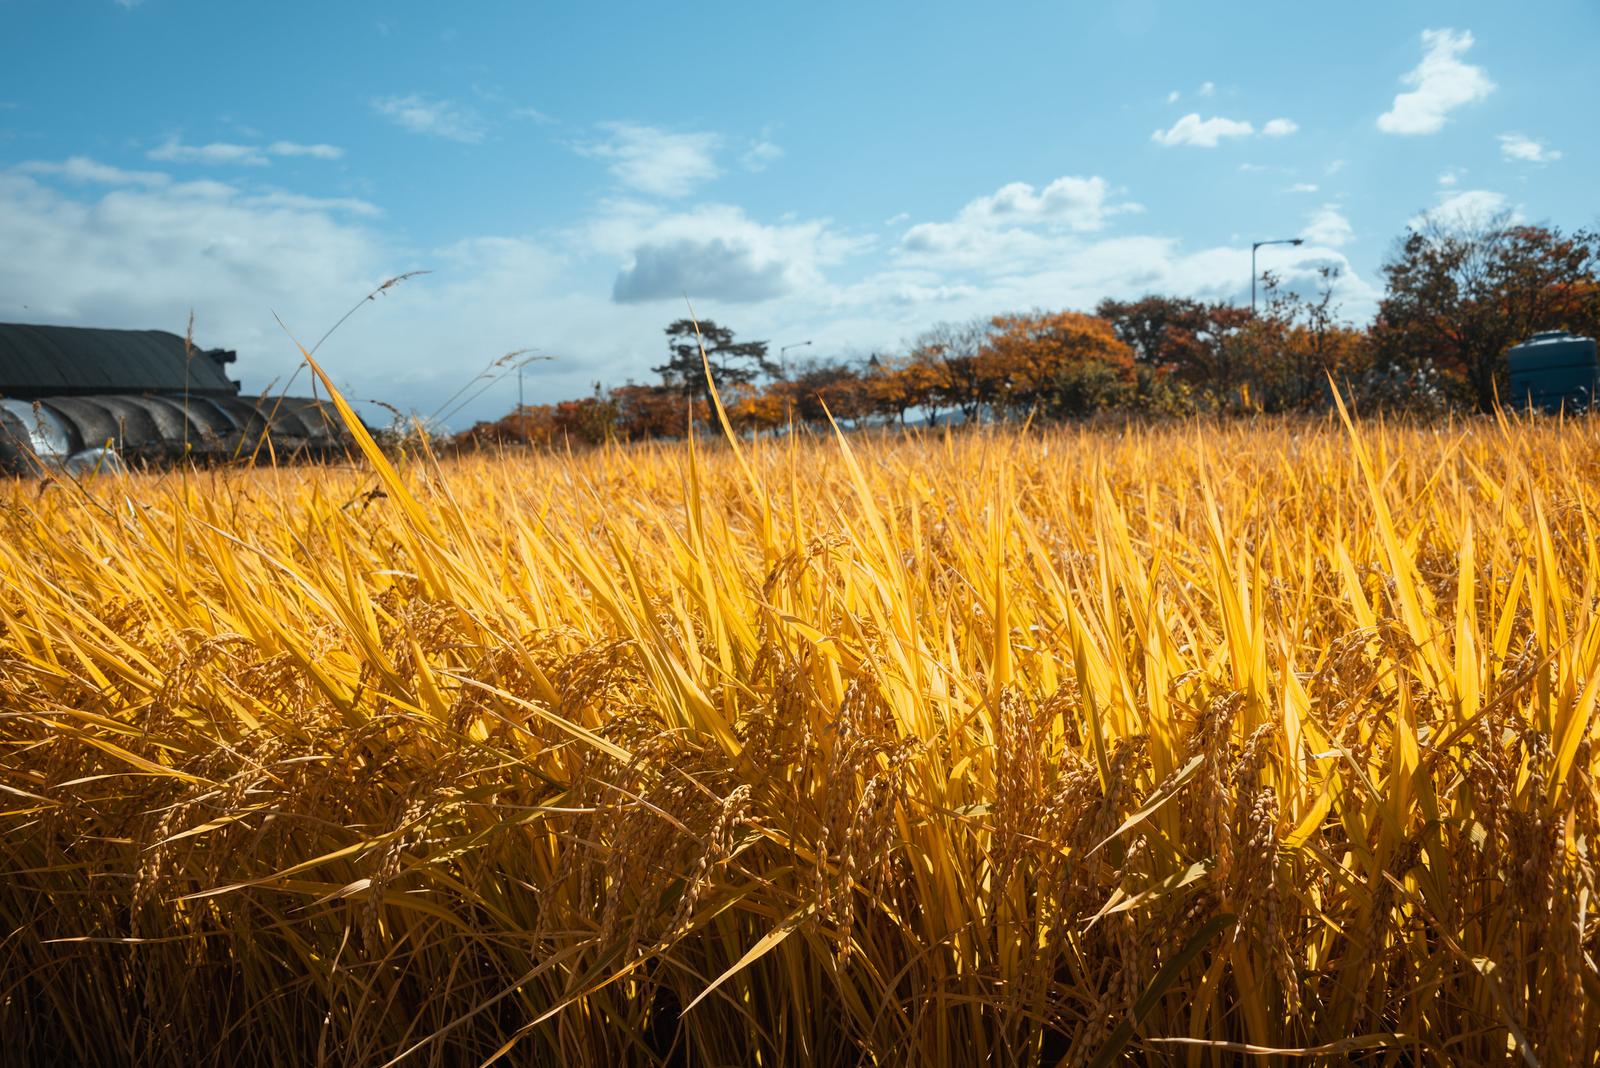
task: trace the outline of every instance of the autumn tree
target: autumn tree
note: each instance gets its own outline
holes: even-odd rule
[[[701,320],[697,325],[693,320],[679,319],[665,329],[671,354],[667,363],[652,369],[662,376],[664,385],[688,397],[701,397],[710,405],[711,392],[706,380],[705,366],[709,364],[712,378],[719,393],[730,387],[749,385],[763,376],[771,376],[776,368],[766,358],[768,346],[764,341],[736,342],[732,331],[710,320]]]
[[[1243,372],[1238,362],[1240,335],[1250,323],[1250,310],[1219,302],[1208,304],[1186,298],[1149,295],[1134,301],[1102,300],[1096,313],[1110,323],[1118,338],[1132,348],[1140,374],[1141,390],[1152,391],[1169,375],[1215,404],[1222,403],[1237,390]]]
[[[1110,323],[1095,316],[1070,311],[997,315],[980,356],[983,380],[995,405],[1012,412],[1035,410],[1046,416],[1075,416],[1122,403],[1130,396],[1134,377],[1134,351],[1117,337]]]
[[[1600,299],[1596,299],[1600,254],[1600,234],[1583,230],[1564,235],[1559,229],[1514,224],[1505,216],[1483,222],[1428,220],[1409,230],[1384,268],[1388,286],[1372,332],[1379,359],[1407,368],[1434,361],[1460,380],[1479,411],[1492,410],[1497,393],[1505,391],[1506,349],[1541,330],[1562,329],[1593,333],[1600,324]]]
[[[826,424],[829,414],[838,419],[857,420],[870,411],[863,377],[858,370],[840,360],[811,359],[791,371],[790,391],[796,419],[813,424]]]
[[[960,323],[940,322],[919,335],[911,343],[910,360],[936,369],[936,391],[930,399],[939,407],[952,407],[960,411],[965,422],[973,422],[990,399],[986,394],[984,376],[980,356],[992,325],[988,319],[979,318]]]
[[[1334,297],[1340,270],[1328,265],[1320,269],[1314,298],[1283,286],[1276,274],[1264,273],[1265,307],[1238,332],[1233,347],[1243,385],[1247,386],[1251,408],[1268,411],[1306,410],[1324,407],[1330,402],[1329,381],[1348,385],[1364,373],[1370,363],[1370,350],[1365,333],[1342,321]]]
[[[616,407],[617,434],[627,440],[644,440],[658,438],[680,438],[686,433],[690,420],[704,422],[707,410],[705,403],[697,396],[686,396],[683,392],[660,385],[629,383],[611,390],[610,396]]]

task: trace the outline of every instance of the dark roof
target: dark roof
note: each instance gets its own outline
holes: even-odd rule
[[[0,395],[23,399],[66,395],[161,392],[200,395],[234,395],[239,389],[227,376],[223,365],[234,357],[230,351],[187,349],[183,338],[165,331],[142,331],[14,324],[0,324]]]

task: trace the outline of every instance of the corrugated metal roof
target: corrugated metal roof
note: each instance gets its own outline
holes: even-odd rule
[[[272,459],[327,458],[352,451],[354,440],[327,401],[313,398],[267,396],[255,401],[236,396],[143,396],[123,393],[48,397],[31,401],[0,397],[0,475],[35,471],[39,462],[60,463],[75,455],[108,446],[130,463],[215,462],[253,456],[266,435],[273,441]]]
[[[14,324],[0,324],[0,395],[24,399],[81,394],[166,392],[199,395],[232,395],[238,391],[219,362],[197,348],[186,353],[183,338],[165,331],[140,331]]]

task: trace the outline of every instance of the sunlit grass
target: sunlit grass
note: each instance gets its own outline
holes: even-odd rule
[[[1600,1053],[1594,708],[1600,681],[1596,532],[1600,427],[1483,422],[1426,428],[1333,422],[771,440],[431,461],[124,477],[0,489],[0,788],[4,789],[0,1028],[13,1063],[333,1064],[652,1064],[1106,1064],[1125,1057],[1231,1064],[1245,1048],[1315,1050],[1334,1063],[1592,1063]]]

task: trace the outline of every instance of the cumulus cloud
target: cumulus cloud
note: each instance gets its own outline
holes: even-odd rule
[[[1509,160],[1542,164],[1559,160],[1563,156],[1560,151],[1549,148],[1541,142],[1517,133],[1507,133],[1499,135],[1502,156]]]
[[[1104,229],[1115,215],[1142,211],[1141,205],[1120,199],[1103,177],[1063,176],[1038,189],[1025,182],[1011,182],[994,193],[971,200],[949,221],[923,222],[909,228],[899,244],[902,253],[925,264],[964,265],[1005,255],[1018,263],[1030,262],[1049,246],[1052,233],[1089,233]]]
[[[1443,194],[1435,206],[1413,217],[1408,224],[1413,228],[1419,228],[1430,223],[1471,228],[1485,226],[1502,217],[1512,222],[1521,221],[1521,214],[1504,194],[1488,190],[1474,189]]]
[[[612,202],[576,236],[581,247],[624,257],[627,261],[613,281],[612,300],[627,304],[670,299],[717,300],[732,303],[759,302],[817,287],[824,283],[824,269],[871,245],[870,238],[855,238],[836,232],[826,220],[764,224],[751,219],[736,207],[709,204],[686,212],[663,212],[643,203]]]
[[[1422,35],[1423,57],[1419,65],[1402,77],[1402,84],[1411,86],[1411,90],[1397,94],[1390,109],[1378,117],[1377,126],[1383,132],[1402,135],[1431,134],[1442,128],[1450,112],[1487,97],[1496,87],[1482,68],[1465,63],[1460,58],[1475,44],[1471,32],[1440,29],[1424,31]]]
[[[1198,113],[1190,113],[1180,118],[1170,129],[1154,131],[1152,141],[1167,147],[1182,145],[1214,149],[1224,139],[1248,137],[1255,132],[1251,122],[1217,117],[1202,120]]]
[[[371,102],[376,112],[402,128],[411,132],[469,144],[479,143],[485,138],[487,125],[482,116],[472,109],[449,101],[414,93],[405,95],[376,98]]]
[[[249,393],[289,381],[300,356],[273,318],[276,311],[301,341],[311,342],[382,281],[414,267],[434,268],[435,273],[398,287],[345,324],[318,356],[353,398],[377,398],[426,413],[503,352],[536,344],[569,358],[555,364],[530,366],[529,387],[546,381],[551,398],[580,394],[595,377],[623,377],[633,340],[659,330],[658,312],[634,321],[599,293],[585,299],[563,291],[566,256],[541,242],[514,236],[474,237],[433,249],[408,249],[371,224],[378,208],[357,200],[243,189],[216,182],[72,185],[14,169],[0,172],[0,247],[28,250],[28,257],[0,257],[1,317],[76,325],[183,331],[192,308],[200,344],[238,349],[241,361],[234,369]],[[515,393],[502,391],[465,417],[500,415],[511,406]],[[303,373],[294,391],[310,389]]]
[[[627,189],[653,196],[675,198],[684,196],[721,173],[715,162],[715,154],[722,144],[717,134],[702,132],[673,132],[649,125],[627,122],[607,122],[599,126],[606,134],[605,140],[578,144],[573,147],[580,155],[607,161],[609,172]]]
[[[702,241],[685,238],[669,242],[644,244],[635,249],[633,264],[618,274],[613,286],[612,299],[619,303],[637,303],[651,300],[693,298],[698,295],[733,303],[757,302],[784,295],[791,288],[784,263],[761,260],[755,250],[718,238]]]
[[[149,159],[163,162],[190,163],[209,165],[235,165],[264,166],[269,163],[267,156],[259,147],[225,142],[214,142],[202,145],[186,145],[175,137],[169,137],[165,142],[146,153]]]
[[[604,201],[568,230],[543,235],[479,234],[421,250],[381,225],[381,206],[347,197],[320,197],[248,184],[263,172],[240,169],[236,184],[131,178],[117,168],[87,160],[0,171],[0,247],[28,249],[28,256],[0,260],[0,301],[38,321],[181,330],[192,307],[201,343],[239,349],[238,371],[250,392],[287,379],[300,361],[271,316],[276,310],[302,340],[316,337],[384,279],[418,266],[435,270],[362,307],[318,355],[353,398],[374,397],[426,413],[503,352],[532,345],[562,358],[528,367],[528,397],[540,401],[580,395],[594,382],[649,377],[665,317],[681,316],[684,292],[701,312],[752,338],[814,338],[819,354],[892,345],[935,322],[1037,306],[1091,308],[1101,297],[1163,292],[1214,300],[1248,299],[1249,246],[1192,249],[1171,237],[1108,233],[1109,222],[1137,207],[1101,178],[1073,177],[1038,186],[1015,182],[974,198],[945,217],[923,218],[915,240],[874,239],[820,219],[757,220],[735,206],[704,204],[676,211],[648,198]],[[1286,286],[1315,285],[1318,264],[1343,267],[1338,297],[1354,315],[1370,309],[1372,292],[1332,247],[1272,259]],[[451,423],[504,414],[515,400],[515,385],[501,383]]]
[[[1353,228],[1336,204],[1325,204],[1312,213],[1306,226],[1299,235],[1309,243],[1333,248],[1339,248],[1349,243],[1354,238]]]
[[[1298,124],[1292,120],[1280,117],[1269,120],[1262,128],[1261,135],[1268,137],[1281,137],[1291,135],[1299,129]]]

